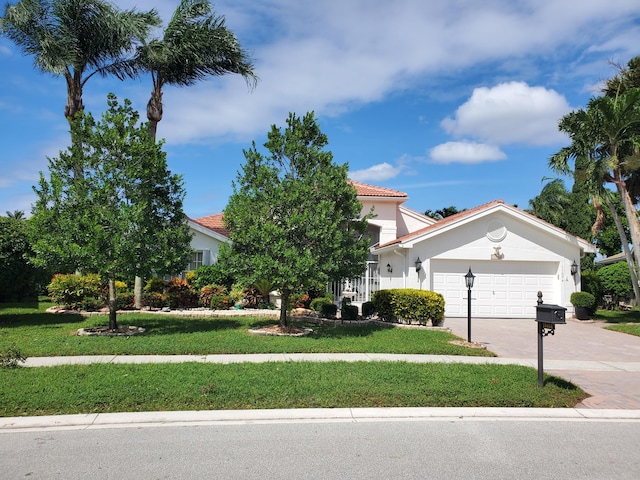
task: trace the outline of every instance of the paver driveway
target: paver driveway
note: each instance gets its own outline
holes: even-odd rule
[[[543,342],[544,360],[567,360],[567,369],[558,370],[544,369],[549,373],[560,376],[580,386],[592,396],[578,406],[590,408],[611,408],[640,409],[640,337],[606,330],[604,322],[584,322],[574,319],[567,319],[567,323],[556,327],[555,335],[546,336]],[[472,319],[471,340],[485,345],[499,357],[537,359],[537,323],[532,319]],[[571,360],[628,363],[630,371],[624,371],[589,369],[571,370]],[[444,325],[452,329],[453,333],[463,338],[467,339],[467,318],[447,318]]]

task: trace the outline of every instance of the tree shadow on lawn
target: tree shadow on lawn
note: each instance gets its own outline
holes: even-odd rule
[[[301,321],[290,320],[289,324],[309,328],[314,332],[305,338],[328,339],[354,338],[370,336],[377,332],[393,329],[393,326],[375,325],[337,325],[319,324]],[[257,328],[278,323],[278,319],[260,319],[251,323],[250,328]]]
[[[640,323],[640,311],[636,310],[629,311],[611,310],[613,311],[605,310],[598,310],[594,316],[593,314],[593,319],[596,320],[603,321],[610,324],[639,323]]]
[[[79,314],[63,314],[41,313],[11,313],[5,314],[0,312],[0,327],[5,328],[31,326],[49,326],[54,327],[55,325],[81,323],[87,319]]]
[[[236,329],[241,327],[242,323],[236,320],[216,317],[207,319],[201,318],[158,317],[156,318],[118,315],[118,325],[133,325],[144,328],[147,335],[168,335],[186,333],[190,333],[207,332]],[[104,319],[108,322],[108,318]]]

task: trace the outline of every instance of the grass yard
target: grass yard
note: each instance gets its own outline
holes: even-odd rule
[[[49,356],[128,354],[141,355],[283,353],[374,353],[431,354],[493,356],[491,352],[454,345],[448,342],[459,338],[446,332],[397,328],[390,326],[355,326],[309,325],[315,330],[311,336],[299,338],[249,335],[248,330],[253,327],[278,322],[270,319],[246,317],[188,318],[139,313],[118,315],[119,325],[135,325],[147,329],[144,335],[129,337],[80,337],[75,334],[78,329],[106,325],[108,321],[106,316],[83,317],[79,315],[46,314],[45,310],[52,304],[45,302],[30,304],[0,304],[0,353],[14,346],[26,357]]]
[[[597,320],[602,320],[613,325],[605,327],[609,330],[640,336],[640,311],[636,309],[629,311],[623,311],[615,310],[611,311],[607,310],[598,310],[593,318]]]
[[[413,364],[401,362],[277,362],[260,364],[104,364],[0,369],[0,416],[45,415],[106,412],[223,409],[470,406],[484,407],[571,407],[588,396],[581,389],[557,377],[547,376],[545,388],[537,388],[537,370],[527,367],[502,365],[436,364]],[[108,318],[49,314],[44,311],[51,304],[44,302],[38,304],[0,305],[0,354],[15,346],[25,357],[65,355],[128,354],[203,354],[308,352],[317,353],[390,353],[468,355],[494,355],[490,352],[449,344],[457,337],[442,331],[393,328],[389,326],[312,326],[315,334],[302,338],[255,336],[247,334],[249,328],[275,322],[271,320],[247,317],[217,318],[188,318],[143,314],[119,315],[120,325],[132,324],[148,329],[144,335],[132,337],[80,337],[74,334],[79,328],[105,325]]]
[[[400,362],[330,362],[326,363],[288,362],[278,363],[221,365],[193,363],[177,364],[109,365],[71,365],[55,367],[0,369],[0,416],[24,416],[62,414],[143,411],[302,408],[374,407],[572,407],[587,396],[582,390],[559,378],[547,376],[544,388],[537,388],[537,370],[528,367],[496,365],[440,364],[411,364]]]

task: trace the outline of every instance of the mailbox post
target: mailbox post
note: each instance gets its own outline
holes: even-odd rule
[[[566,324],[565,316],[566,308],[558,305],[545,304],[540,301],[536,308],[536,321],[538,325],[538,386],[543,388],[543,337],[550,335],[554,335],[555,331],[555,325],[560,324]],[[540,293],[539,297],[541,301]]]

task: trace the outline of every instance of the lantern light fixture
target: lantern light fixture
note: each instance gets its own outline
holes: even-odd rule
[[[420,271],[422,267],[422,262],[419,256],[415,262],[415,264],[416,272],[420,272]]]

